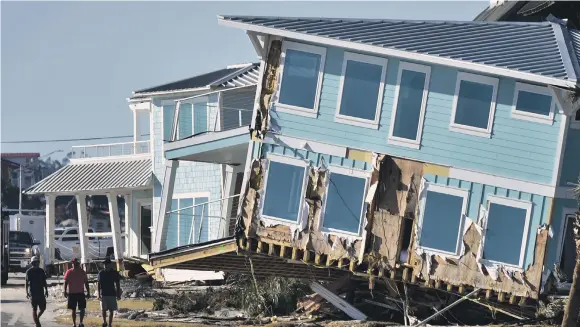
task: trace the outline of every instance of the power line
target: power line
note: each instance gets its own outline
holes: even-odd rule
[[[122,136],[116,136],[102,137],[82,138],[64,139],[42,140],[29,140],[7,141],[1,141],[0,143],[7,144],[16,144],[33,143],[37,143],[60,142],[82,141],[101,140],[112,139],[127,138],[131,138],[134,136],[132,135],[126,135]],[[150,134],[144,134],[140,136],[147,136]]]

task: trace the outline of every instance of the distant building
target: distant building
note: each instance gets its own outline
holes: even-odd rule
[[[14,187],[19,185],[20,171],[19,166],[23,165],[22,187],[26,189],[42,179],[42,176],[39,163],[40,153],[2,153],[1,157],[3,161],[7,160],[11,162],[16,166],[11,169],[10,178],[11,183]]]

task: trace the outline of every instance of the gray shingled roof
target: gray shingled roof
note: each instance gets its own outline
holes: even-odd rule
[[[483,65],[560,80],[574,82],[565,85],[575,84],[579,74],[571,63],[579,59],[570,57],[570,53],[563,41],[568,30],[558,24],[549,22],[529,23],[515,22],[429,21],[351,19],[233,16],[219,16],[220,23],[252,31],[287,36],[291,34],[297,38],[314,36],[321,40],[335,40],[426,55],[430,58],[436,57]]]
[[[24,193],[31,194],[62,193],[71,193],[75,192],[104,190],[137,188],[149,186],[151,182],[152,174],[152,165],[150,159],[143,159],[139,160],[135,160],[79,163],[72,163],[64,167],[27,189]]]
[[[248,85],[255,85],[257,82],[257,77],[253,80],[246,77],[249,72],[256,71],[256,77],[259,64],[255,63],[240,67],[226,68],[202,74],[185,79],[135,91],[133,92],[135,96],[154,93],[162,92],[179,91],[190,90],[207,87],[215,87],[234,79],[241,79],[245,83],[249,83]]]

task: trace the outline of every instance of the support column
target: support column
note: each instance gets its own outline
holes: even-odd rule
[[[88,230],[87,209],[86,202],[86,194],[75,194],[77,204],[78,222],[79,239],[79,243],[81,255],[81,264],[85,264],[89,263],[88,250],[88,238],[86,234]]]
[[[109,208],[111,228],[115,260],[117,267],[119,271],[123,270],[123,256],[121,235],[120,224],[120,219],[118,209],[117,193],[107,193]]]
[[[44,252],[44,262],[45,270],[47,265],[54,262],[55,250],[56,249],[55,242],[55,232],[54,234],[55,226],[55,205],[56,195],[46,195],[45,199],[46,203],[45,231]]]
[[[125,244],[124,251],[124,255],[128,257],[135,256],[139,256],[132,251],[133,233],[134,235],[133,226],[132,198],[131,194],[123,194],[125,205],[125,221],[124,246]]]
[[[153,232],[154,236],[153,252],[159,252],[161,248],[161,243],[165,234],[166,236],[166,212],[170,211],[173,194],[176,171],[179,165],[179,161],[175,160],[167,160],[166,163],[163,182],[161,200],[158,213],[154,220],[155,224],[155,228]]]
[[[140,140],[141,131],[140,120],[139,110],[134,109],[133,112],[134,125],[133,132],[134,138],[133,136],[134,148],[134,154],[138,154],[137,144]]]

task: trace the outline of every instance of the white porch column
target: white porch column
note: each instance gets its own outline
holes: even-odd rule
[[[78,221],[79,241],[81,256],[81,263],[86,265],[89,261],[88,252],[88,238],[86,234],[88,230],[87,209],[86,202],[86,194],[75,194],[77,205]]]
[[[125,239],[124,246],[124,254],[128,257],[138,255],[133,253],[131,248],[132,238],[133,233],[134,235],[132,220],[133,220],[132,203],[132,198],[131,194],[123,194],[125,205],[125,226],[124,241]]]
[[[140,111],[136,109],[133,109],[133,117],[134,121],[133,132],[134,138],[133,136],[134,148],[134,154],[138,154],[137,142],[141,141],[140,140],[141,132],[141,124],[140,117],[139,113]]]
[[[154,242],[152,252],[159,252],[161,248],[161,244],[164,234],[166,234],[166,223],[165,219],[167,211],[171,209],[176,171],[179,165],[179,161],[175,160],[167,160],[166,163],[163,183],[162,190],[161,201],[157,215],[154,220],[155,228],[152,232],[154,233]]]
[[[109,208],[111,228],[112,235],[115,260],[118,266],[118,270],[122,270],[123,266],[122,264],[123,260],[121,232],[120,227],[120,218],[118,208],[117,193],[107,193]]]
[[[50,264],[54,261],[55,251],[55,239],[54,241],[55,233],[54,234],[55,226],[55,205],[56,195],[46,195],[45,199],[46,203],[45,233],[45,238],[44,245],[45,243],[44,256],[44,266]]]

